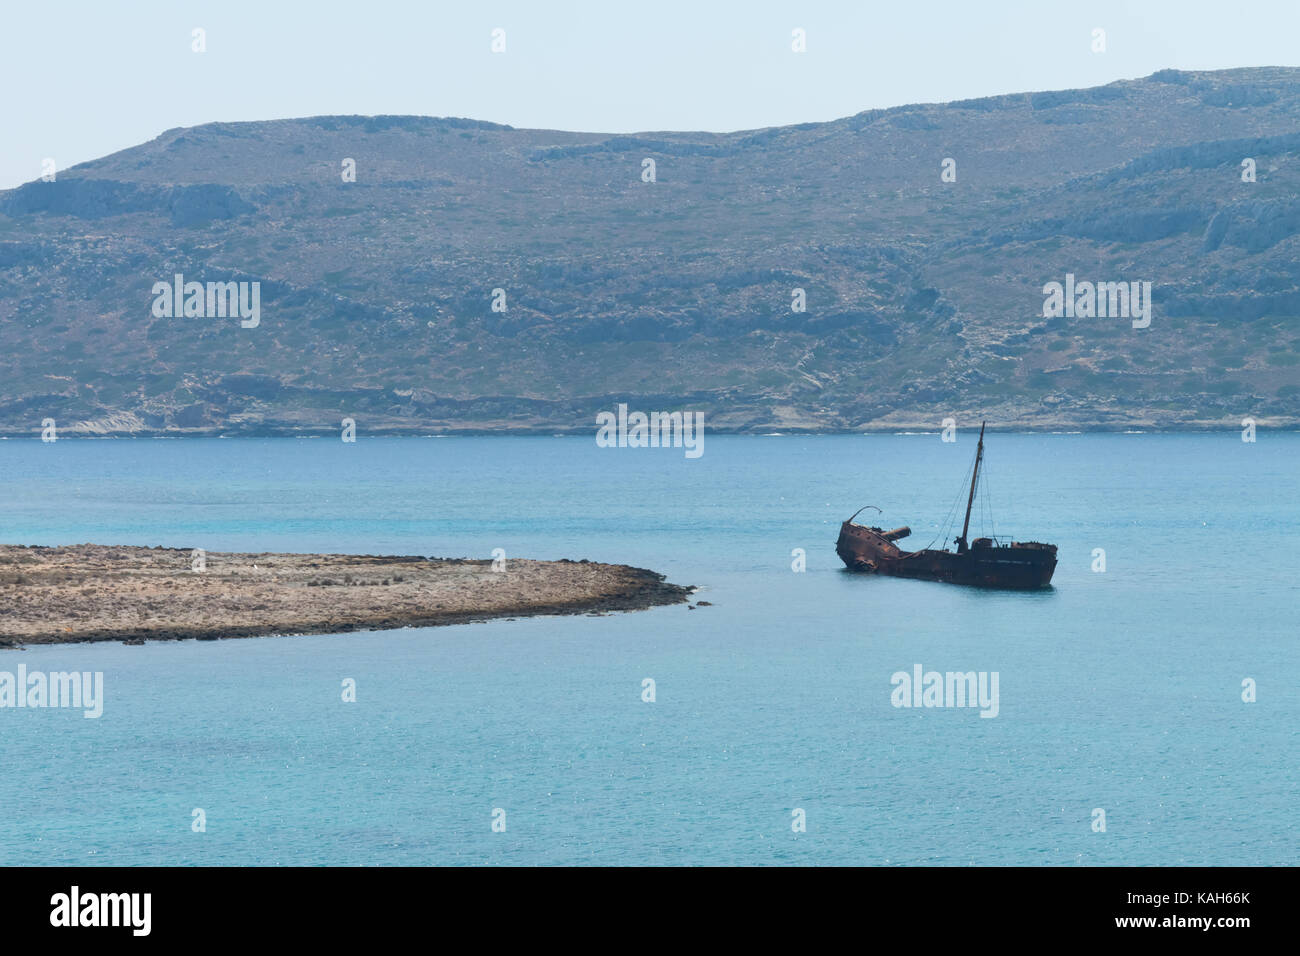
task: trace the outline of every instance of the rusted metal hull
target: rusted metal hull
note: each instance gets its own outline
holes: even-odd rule
[[[836,550],[843,563],[851,570],[992,588],[1035,589],[1049,586],[1057,563],[1057,547],[1035,542],[996,546],[987,539],[980,539],[968,550],[957,552],[927,549],[913,552],[903,551],[894,542],[895,533],[856,524],[850,520],[842,523]]]

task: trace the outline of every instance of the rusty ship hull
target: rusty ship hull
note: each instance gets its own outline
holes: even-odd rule
[[[842,523],[836,547],[837,554],[848,569],[895,576],[993,588],[1018,589],[1036,589],[1049,587],[1057,563],[1056,546],[1034,542],[1016,543],[1005,546],[994,545],[989,539],[978,539],[964,552],[926,549],[910,552],[902,550],[894,543],[907,528],[887,532],[857,524],[850,520]]]
[[[890,531],[858,524],[854,520],[865,508],[861,509],[842,524],[836,546],[836,552],[849,570],[992,588],[1035,589],[1049,587],[1057,562],[1056,545],[1037,542],[1009,542],[1004,544],[989,537],[980,537],[968,543],[970,519],[984,451],[984,428],[982,424],[972,473],[964,523],[954,551],[930,549],[904,551],[895,543],[911,534],[910,528],[904,526]]]

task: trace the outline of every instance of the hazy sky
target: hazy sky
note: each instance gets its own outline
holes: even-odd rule
[[[673,0],[579,2],[340,2],[75,0],[56,4],[7,3],[0,10],[0,73],[3,101],[0,189],[40,177],[42,158],[53,157],[59,169],[149,140],[165,129],[220,120],[254,120],[325,114],[411,114],[463,116],[520,126],[618,132],[677,129],[731,130],[837,118],[871,108],[1024,91],[1097,85],[1170,67],[1193,70],[1295,64],[1300,57],[1300,0],[1100,0],[922,0],[878,2],[677,2]],[[791,52],[793,29],[806,30],[807,52]],[[193,28],[206,30],[206,53],[191,51]],[[1092,53],[1092,30],[1106,30],[1106,53]],[[493,29],[505,29],[506,52],[491,52]]]

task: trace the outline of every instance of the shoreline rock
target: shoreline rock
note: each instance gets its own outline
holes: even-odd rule
[[[586,561],[506,559],[503,570],[494,570],[491,560],[362,555],[204,552],[171,548],[82,544],[59,547],[0,545],[0,649],[42,644],[117,641],[132,645],[154,640],[216,639],[316,634],[438,626],[506,618],[605,613],[687,602],[693,589],[666,582],[664,575],[645,569]]]

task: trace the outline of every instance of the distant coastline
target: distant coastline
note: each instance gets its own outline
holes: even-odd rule
[[[203,552],[199,550],[82,544],[58,547],[0,545],[0,649],[36,644],[229,638],[331,633],[445,625],[524,616],[608,613],[688,602],[692,589],[666,582],[663,575],[640,568],[583,561],[483,560],[367,555]]]
[[[1194,434],[1241,431],[1241,418],[1206,421],[1160,423],[1147,420],[1104,422],[999,422],[990,417],[987,432],[1010,434],[1107,434],[1144,433]],[[338,426],[267,427],[115,430],[81,429],[78,422],[59,428],[58,439],[294,438],[339,440]],[[462,437],[596,437],[596,426],[558,426],[502,427],[449,426],[444,428],[368,425],[358,434],[368,438],[395,437],[436,439]],[[943,429],[938,420],[919,422],[887,422],[846,429],[788,425],[768,423],[743,427],[709,424],[710,435],[742,435],[762,437],[795,436],[939,434]],[[1258,428],[1282,431],[1300,431],[1300,418],[1251,415]],[[19,430],[0,428],[0,439],[41,439],[39,426]],[[977,428],[982,418],[978,412],[956,417],[958,427]]]
[[[29,434],[48,419],[60,434],[242,436],[334,434],[350,419],[358,435],[595,433],[597,415],[622,402],[639,411],[701,414],[708,434],[932,431],[946,417],[1026,431],[1232,431],[1248,416],[1262,428],[1300,428],[1300,216],[1300,68],[1258,67],[1208,71],[1167,70],[1086,89],[1044,90],[894,108],[758,130],[615,133],[528,129],[450,117],[328,115],[171,128],[152,139],[0,192],[0,434]]]

